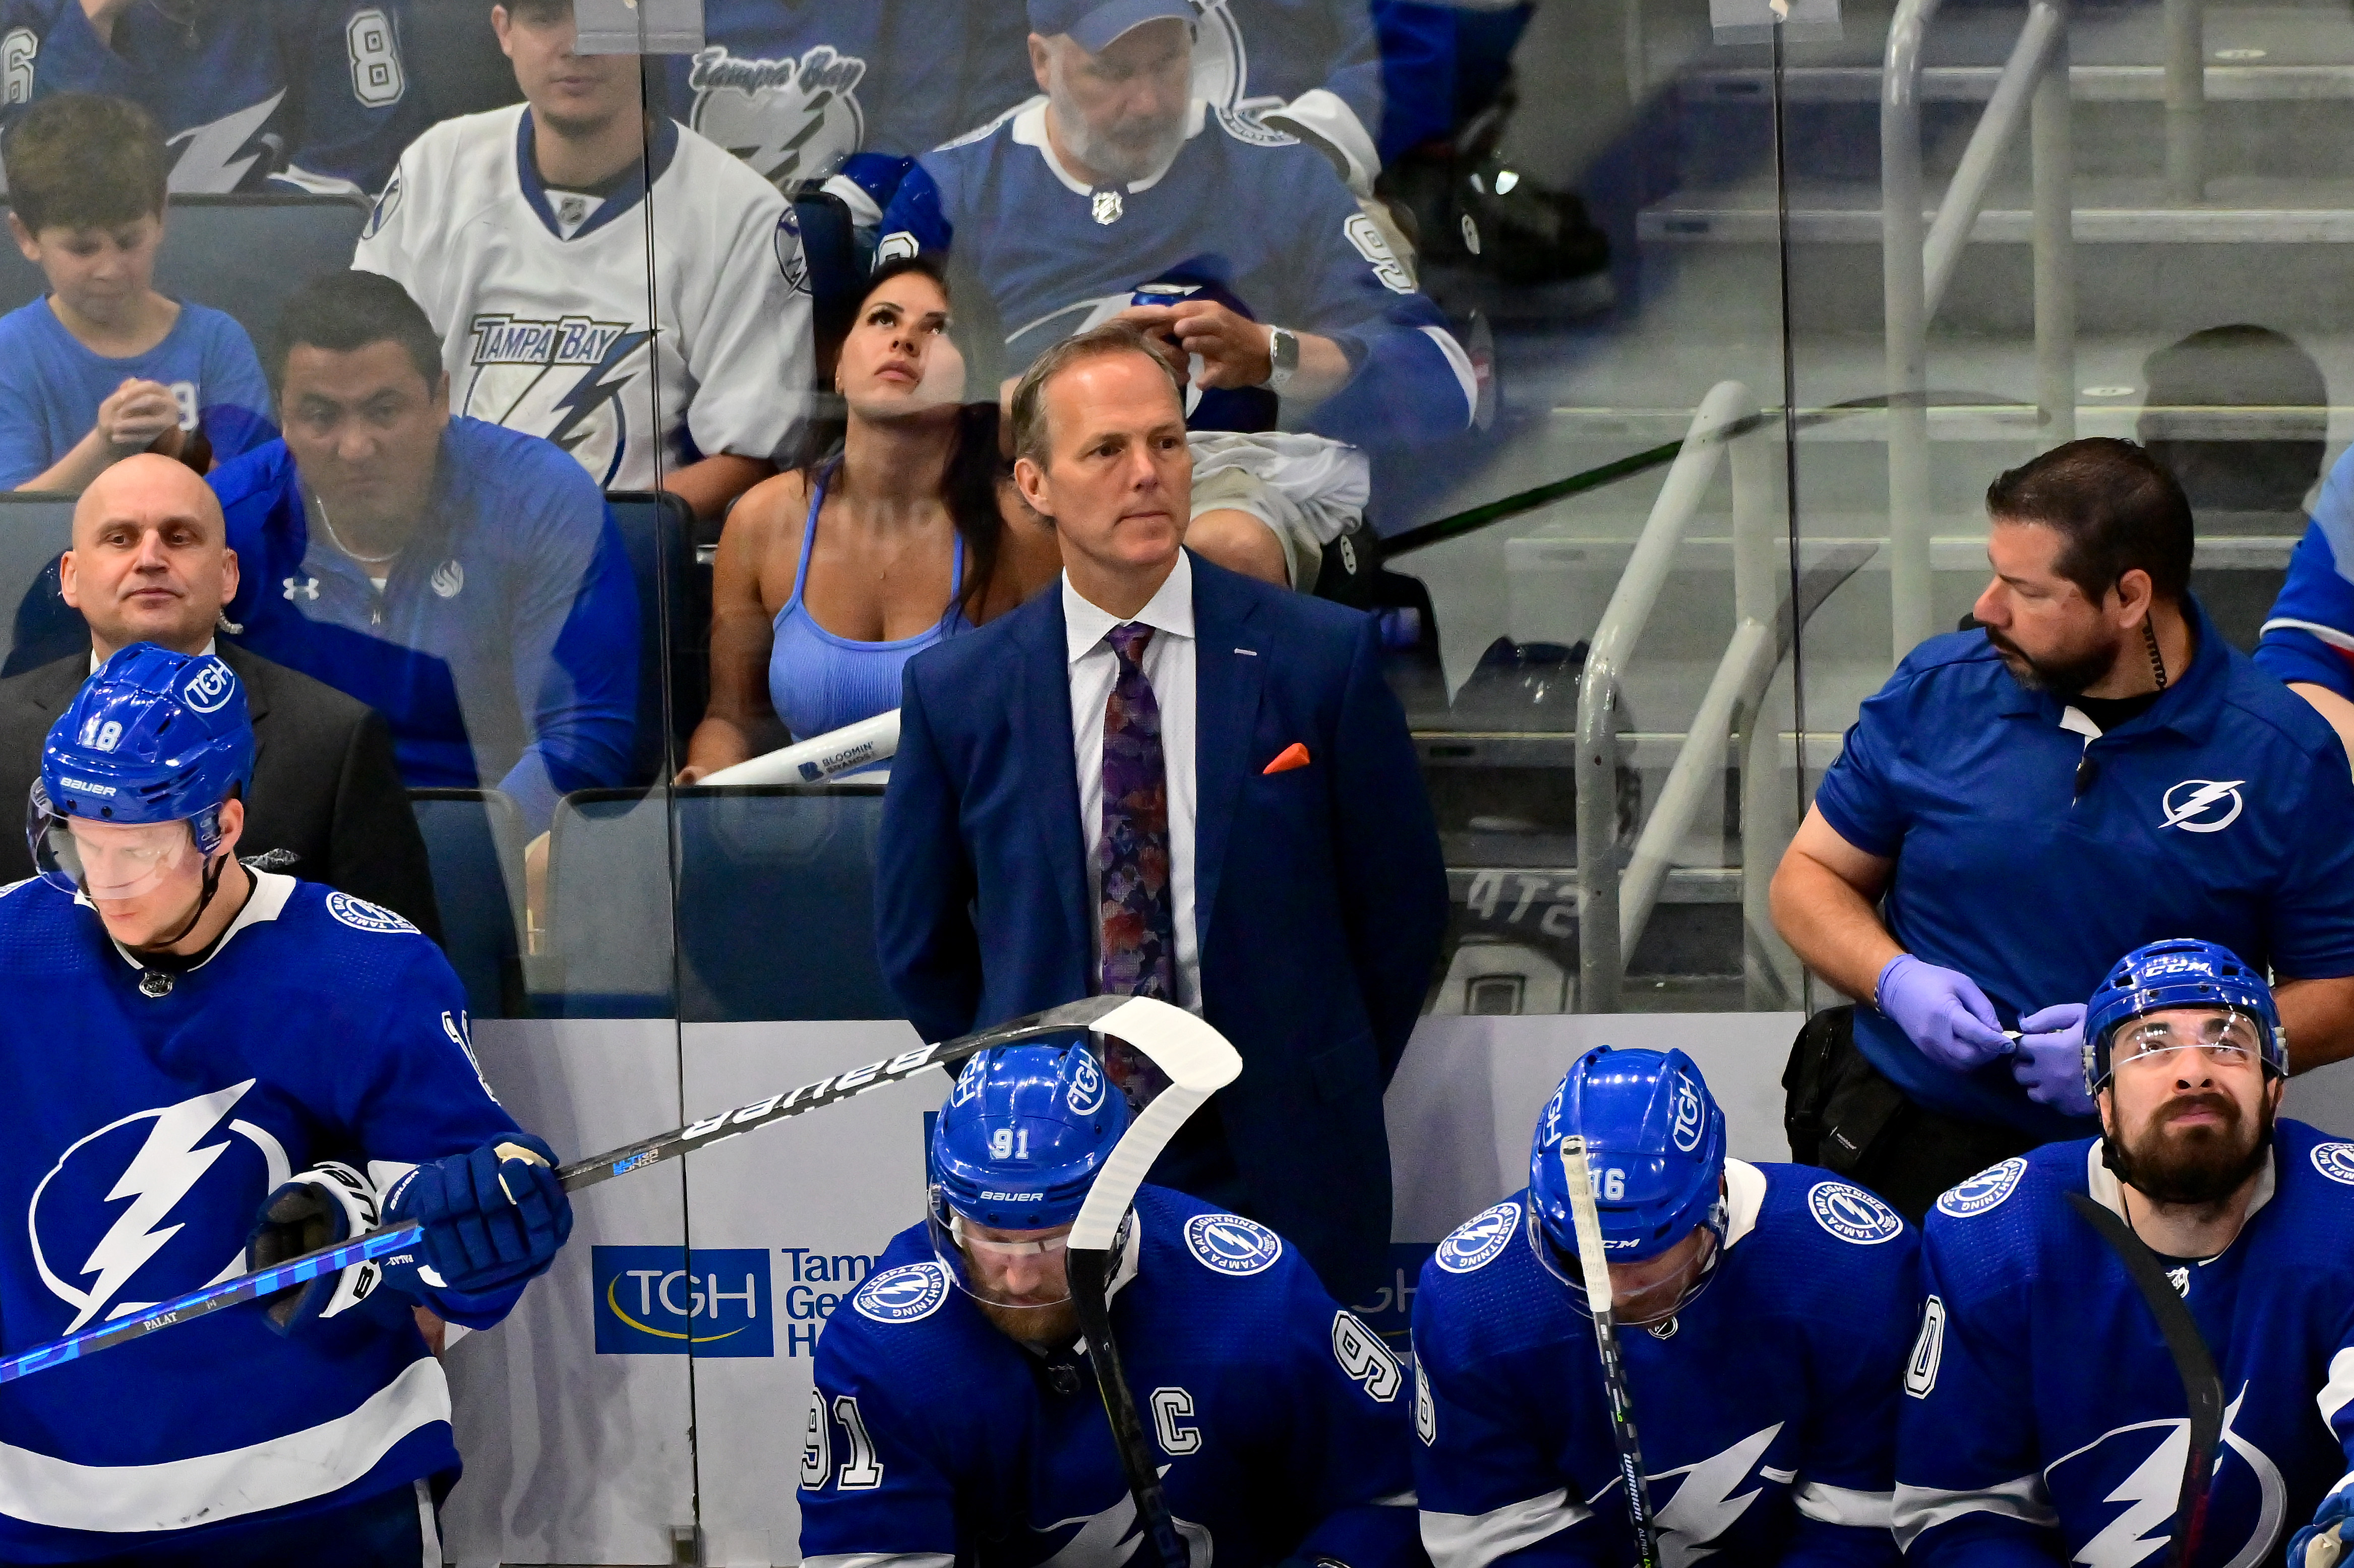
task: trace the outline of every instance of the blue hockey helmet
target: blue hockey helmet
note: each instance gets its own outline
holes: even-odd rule
[[[1638,1263],[1671,1248],[1702,1224],[1723,1237],[1725,1219],[1722,1181],[1725,1156],[1725,1120],[1696,1065],[1685,1053],[1604,1047],[1586,1053],[1571,1066],[1538,1120],[1530,1154],[1530,1202],[1543,1238],[1562,1256],[1578,1254],[1563,1143],[1571,1135],[1584,1136],[1607,1263]]]
[[[129,826],[186,822],[198,853],[208,857],[220,847],[220,806],[250,787],[256,748],[241,683],[227,663],[211,654],[186,655],[145,642],[122,648],[83,685],[50,730],[44,745],[40,773],[28,803],[27,839],[43,878],[70,892],[78,887],[78,856],[65,824],[78,820]]]
[[[2087,1087],[2095,1091],[2108,1081],[2114,1069],[2112,1044],[2120,1027],[2149,1013],[2174,1009],[2211,1009],[2242,1016],[2255,1042],[2264,1070],[2284,1078],[2289,1072],[2286,1042],[2271,991],[2261,972],[2220,944],[2191,938],[2168,938],[2144,945],[2121,959],[2105,976],[2088,1002],[2084,1029],[2084,1072]]]

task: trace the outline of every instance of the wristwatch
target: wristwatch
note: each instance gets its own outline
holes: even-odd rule
[[[1299,371],[1299,349],[1298,336],[1290,330],[1278,326],[1270,326],[1268,344],[1272,368],[1265,385],[1279,394],[1286,391]]]

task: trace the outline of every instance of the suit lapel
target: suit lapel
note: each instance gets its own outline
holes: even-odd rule
[[[85,651],[54,662],[37,670],[35,679],[27,683],[27,694],[33,705],[49,716],[51,721],[65,709],[88,678],[90,653]]]
[[[257,772],[260,757],[267,747],[270,731],[260,723],[269,709],[268,697],[255,677],[255,666],[259,662],[255,655],[229,642],[220,641],[216,642],[216,651],[239,677],[247,699],[249,721],[253,727]]]
[[[1194,902],[1196,941],[1206,954],[1222,871],[1240,791],[1249,766],[1249,744],[1256,726],[1267,650],[1259,650],[1247,631],[1256,606],[1248,596],[1235,591],[1233,577],[1196,556],[1193,561],[1196,645],[1196,822],[1194,850]]]
[[[1024,789],[1034,801],[1048,879],[1055,889],[1071,951],[1089,952],[1092,936],[1086,912],[1085,832],[1080,821],[1074,756],[1066,623],[1059,583],[1044,591],[1023,613],[1019,641],[1021,656],[1008,676],[1018,683],[1012,705],[1021,719],[1015,729]]]

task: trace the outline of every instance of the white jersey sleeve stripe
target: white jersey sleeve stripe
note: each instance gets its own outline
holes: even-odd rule
[[[1465,400],[1467,426],[1475,418],[1479,397],[1476,373],[1468,354],[1449,332],[1438,326],[1424,325],[1416,329],[1429,338],[1438,348],[1451,372]]]
[[[1422,1542],[1437,1568],[1483,1568],[1507,1554],[1524,1549],[1592,1516],[1589,1509],[1571,1501],[1564,1488],[1479,1515],[1461,1515],[1423,1510],[1419,1516]]]
[[[2354,1398],[2354,1348],[2340,1349],[2331,1359],[2328,1368],[2328,1380],[2316,1398],[2324,1423],[2334,1425],[2338,1414]]]
[[[1909,1551],[1912,1542],[1927,1531],[1974,1511],[1988,1511],[2041,1527],[2055,1527],[2060,1521],[2039,1475],[2031,1474],[1981,1490],[1957,1491],[1899,1485],[1894,1493],[1891,1524],[1901,1551]]]
[[[2291,618],[2276,618],[2266,620],[2260,629],[2260,635],[2276,629],[2302,630],[2314,636],[2332,647],[2343,651],[2354,652],[2354,634],[2321,623]]]
[[[953,1568],[954,1555],[948,1553],[914,1553],[863,1552],[812,1556],[802,1560],[802,1568]]]
[[[1825,1524],[1888,1530],[1892,1526],[1894,1499],[1893,1492],[1871,1492],[1842,1488],[1818,1481],[1808,1481],[1795,1488],[1791,1498],[1802,1515]]]
[[[403,1438],[421,1426],[451,1419],[448,1385],[438,1361],[422,1356],[356,1409],[334,1420],[246,1447],[143,1466],[86,1466],[0,1444],[0,1488],[9,1516],[54,1528],[125,1533],[184,1529],[198,1518],[209,1522],[282,1507],[328,1494],[362,1478]]]

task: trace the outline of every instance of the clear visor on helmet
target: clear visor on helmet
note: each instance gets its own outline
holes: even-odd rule
[[[83,894],[93,900],[130,900],[152,892],[197,853],[191,824],[184,821],[140,824],[121,824],[58,816],[37,787],[33,793],[27,817],[27,840],[38,874],[62,891]]]
[[[1642,1261],[1611,1265],[1613,1319],[1628,1327],[1642,1327],[1671,1319],[1712,1280],[1723,1249],[1714,1225],[1703,1224],[1704,1240],[1685,1259],[1670,1261],[1674,1246]],[[1573,1250],[1556,1247],[1532,1205],[1527,1220],[1530,1245],[1541,1265],[1570,1291],[1576,1311],[1591,1316],[1581,1262]]]
[[[1071,1298],[1066,1266],[1069,1224],[1034,1232],[1000,1231],[980,1225],[950,1209],[939,1187],[932,1188],[927,1224],[935,1255],[960,1288],[978,1301],[1001,1309],[1040,1309],[1058,1307]]]
[[[2265,1026],[2261,1019],[2232,1007],[2187,1007],[2166,1009],[2124,1022],[2109,1036],[2108,1059],[2112,1074],[2171,1069],[2182,1064],[2181,1052],[2198,1052],[2215,1068],[2228,1070],[2252,1068],[2263,1063]]]

